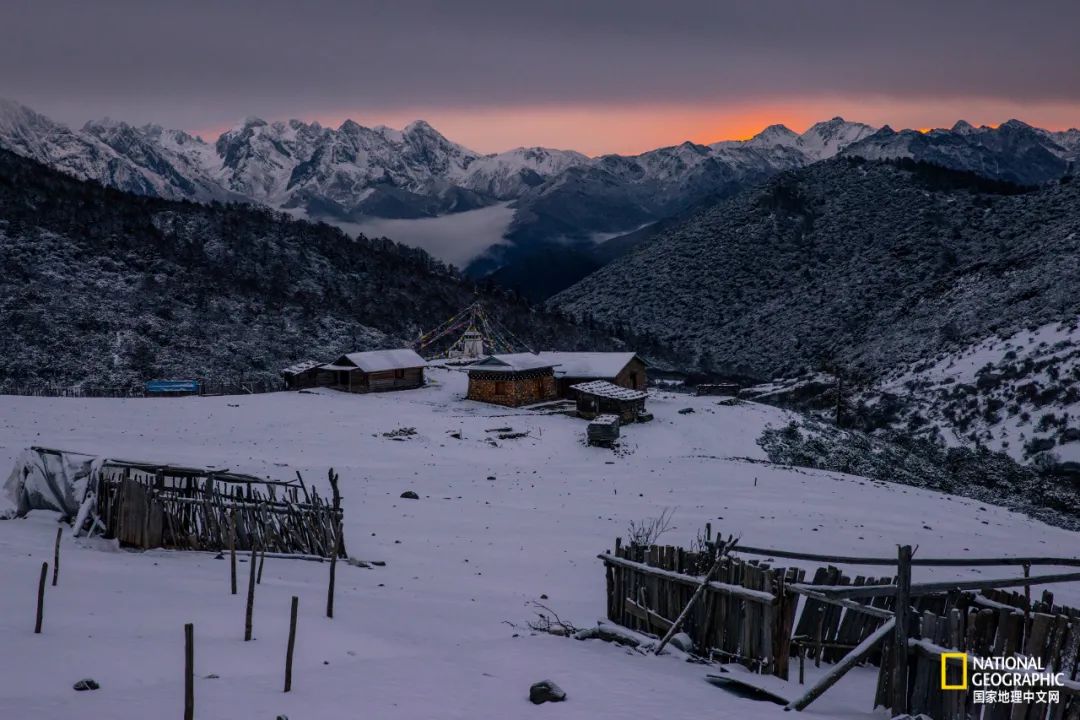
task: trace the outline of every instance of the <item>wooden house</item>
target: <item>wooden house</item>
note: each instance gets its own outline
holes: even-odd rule
[[[332,363],[320,366],[318,384],[350,392],[360,393],[409,389],[423,386],[426,361],[412,349],[391,349],[349,353],[340,357]]]
[[[604,414],[617,416],[621,423],[636,422],[645,411],[645,401],[648,392],[623,387],[604,380],[597,380],[578,384],[572,387],[576,394],[577,412],[579,416],[591,420]]]
[[[554,363],[532,353],[516,353],[501,355],[490,355],[468,366],[468,399],[514,407],[555,399],[557,392],[554,370]]]
[[[538,356],[555,364],[555,374],[559,397],[574,399],[573,385],[600,379],[631,390],[645,390],[647,383],[647,364],[634,352],[541,352]]]
[[[319,383],[320,369],[323,363],[312,360],[305,360],[283,369],[281,373],[287,389],[294,390],[316,387]]]

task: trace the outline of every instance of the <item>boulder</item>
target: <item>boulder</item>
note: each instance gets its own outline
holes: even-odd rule
[[[399,498],[406,499],[418,500],[420,498],[416,492],[410,490],[403,492]]]
[[[96,681],[91,678],[86,678],[76,682],[73,686],[74,690],[79,691],[89,691],[99,689],[100,685]]]
[[[548,680],[544,680],[533,684],[530,688],[529,699],[533,704],[541,704],[547,702],[558,702],[565,701],[566,697],[566,693],[556,684],[552,681]]]
[[[687,653],[693,652],[693,641],[687,633],[683,632],[678,632],[669,641],[671,645]]]

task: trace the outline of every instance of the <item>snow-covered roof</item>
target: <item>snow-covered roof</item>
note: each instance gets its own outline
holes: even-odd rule
[[[284,375],[295,375],[300,374],[322,365],[321,361],[310,360],[306,360],[294,364],[285,368],[280,372]]]
[[[537,354],[531,353],[515,353],[511,354],[490,355],[470,365],[466,369],[478,369],[520,371],[553,367],[556,363]]]
[[[627,388],[602,380],[574,384],[571,388],[579,392],[600,397],[619,400],[639,400],[644,399],[648,396],[647,392]]]
[[[349,370],[354,369],[341,361],[344,360],[365,372],[377,372],[395,369],[423,367],[428,363],[412,349],[403,348],[399,349],[378,350],[349,353],[341,357],[332,365],[324,366],[328,369],[342,369]]]
[[[561,377],[606,379],[616,377],[637,354],[630,352],[555,352],[546,351],[538,353],[539,356],[557,365],[556,375]]]
[[[602,414],[595,417],[591,422],[591,424],[602,425],[619,425],[619,418],[617,415],[609,414]]]

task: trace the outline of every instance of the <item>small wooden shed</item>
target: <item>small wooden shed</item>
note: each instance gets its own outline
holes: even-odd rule
[[[468,388],[467,399],[514,407],[555,399],[557,392],[554,370],[554,363],[532,353],[515,353],[500,355],[490,355],[468,366]]]
[[[545,352],[538,353],[544,359],[550,361],[554,364],[559,397],[574,399],[576,393],[571,389],[574,385],[595,380],[604,380],[619,386],[635,390],[644,390],[647,385],[647,364],[634,352]]]
[[[622,424],[634,422],[645,412],[645,400],[648,395],[646,391],[629,389],[603,380],[598,380],[575,385],[571,388],[576,392],[577,414],[585,419],[593,419],[602,414],[616,415]]]
[[[287,389],[296,390],[315,387],[319,384],[318,380],[322,363],[314,360],[305,360],[283,369],[281,374]]]
[[[356,393],[399,390],[417,388],[424,385],[424,369],[428,363],[412,349],[391,349],[349,353],[340,357],[332,363],[320,367],[320,371],[329,371],[328,387]]]

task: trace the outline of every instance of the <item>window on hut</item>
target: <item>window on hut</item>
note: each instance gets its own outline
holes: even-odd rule
[[[405,369],[394,369],[394,375],[395,379],[403,379],[405,376]]]
[[[507,383],[504,381],[496,381],[495,384],[495,391],[494,391],[496,395],[507,395]]]

